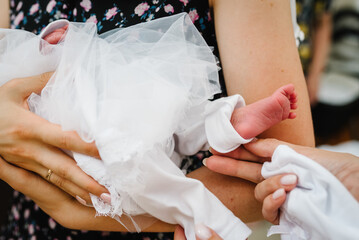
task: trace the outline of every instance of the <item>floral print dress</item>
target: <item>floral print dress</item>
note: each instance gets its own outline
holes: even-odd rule
[[[85,0],[25,0],[10,0],[10,12],[11,28],[27,30],[37,34],[49,23],[58,19],[65,19],[76,22],[92,22],[97,24],[98,32],[102,33],[115,28],[126,27],[142,22],[182,12],[187,12],[195,25],[209,45],[215,47],[215,54],[218,53],[216,44],[213,21],[211,15],[208,0],[119,0],[115,1]],[[84,239],[88,240],[103,239],[152,240],[169,239],[173,239],[173,233],[142,233],[136,234],[130,233],[108,232],[80,231],[72,230],[64,228],[58,224],[41,210],[35,203],[25,196],[18,192],[14,191],[12,203],[12,206],[9,212],[8,225],[1,227],[0,240],[23,239],[28,239],[32,240],[41,239],[63,239],[67,240],[74,239]],[[197,155],[185,158],[182,162],[182,169],[186,169],[188,172],[196,169],[201,166],[202,159],[209,156],[209,152],[200,152]],[[224,85],[222,80],[223,95],[225,95]]]

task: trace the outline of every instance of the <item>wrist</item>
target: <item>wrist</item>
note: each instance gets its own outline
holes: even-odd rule
[[[358,186],[359,178],[359,158],[354,156],[350,154],[347,154],[347,158],[345,158],[346,163],[342,165],[342,169],[338,172],[337,177],[339,180],[347,189],[358,202],[359,200],[359,184]]]

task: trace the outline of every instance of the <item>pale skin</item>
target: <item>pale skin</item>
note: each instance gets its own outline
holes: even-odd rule
[[[357,184],[359,180],[359,157],[345,153],[339,153],[312,148],[288,143],[274,139],[260,139],[240,147],[232,152],[224,155],[213,151],[214,155],[206,160],[206,166],[210,169],[217,172],[228,175],[246,179],[255,183],[258,183],[255,189],[255,196],[258,201],[263,203],[262,214],[266,220],[274,224],[278,224],[280,213],[279,209],[285,201],[287,193],[296,187],[297,182],[295,177],[292,182],[282,181],[284,177],[290,176],[296,176],[289,174],[282,174],[264,180],[260,173],[264,161],[269,161],[275,149],[280,145],[287,145],[297,152],[304,155],[313,160],[321,165],[336,177],[348,190],[359,203],[359,185]],[[184,240],[186,239],[182,228],[177,227],[174,240]],[[207,230],[211,232],[212,236],[205,239],[218,240],[222,239],[212,229]],[[199,237],[198,240],[204,240]]]
[[[314,141],[309,104],[304,77],[302,72],[296,47],[291,23],[289,1],[285,0],[276,1],[244,0],[215,0],[210,3],[213,9],[218,42],[227,88],[229,94],[240,93],[246,100],[248,104],[269,96],[278,88],[289,83],[294,85],[298,94],[298,110],[296,119],[283,121],[262,134],[263,137],[275,137],[292,143],[313,146]],[[39,131],[36,126],[45,125],[44,120],[36,118],[24,106],[25,99],[32,89],[40,89],[48,79],[48,75],[33,77],[32,83],[38,87],[23,84],[29,79],[18,79],[0,88],[1,96],[5,96],[0,103],[0,111],[8,114],[1,114],[0,139],[0,153],[8,161],[14,164],[21,162],[27,163],[23,167],[39,174],[42,178],[8,164],[2,160],[1,178],[36,201],[40,207],[61,224],[69,228],[80,229],[117,231],[124,231],[123,227],[114,220],[107,218],[94,218],[94,210],[83,206],[70,196],[78,195],[87,201],[86,195],[70,189],[69,182],[86,192],[94,192],[97,196],[104,192],[102,186],[89,184],[88,177],[84,173],[72,174],[77,165],[69,161],[67,156],[60,151],[52,151],[50,156],[43,153],[54,149],[54,146],[85,153],[89,155],[96,155],[97,151],[93,144],[85,144],[81,142],[75,133],[59,133],[59,127],[46,122],[46,131]],[[261,204],[256,201],[253,193],[255,184],[242,179],[221,175],[203,167],[188,175],[201,181],[230,209],[239,217],[246,222],[257,220],[261,218]],[[72,195],[67,194],[43,180],[49,166],[55,162],[54,157],[60,166],[62,161],[67,163],[67,171],[60,172],[54,165],[53,171],[62,180],[61,188]],[[146,231],[174,231],[173,226],[164,224],[159,221]],[[21,129],[32,129],[32,135],[19,134]],[[34,186],[42,187],[31,188],[31,184],[20,184],[29,181],[35,181]],[[15,176],[10,176],[2,169],[10,169]],[[7,1],[2,0],[0,10],[7,6]],[[52,140],[46,140],[48,135],[57,136]],[[32,150],[36,145],[40,146],[35,154]],[[24,154],[32,152],[32,157]],[[0,21],[6,24],[6,19]],[[18,100],[13,99],[16,94]],[[37,188],[39,191],[30,191]],[[65,214],[70,212],[75,214]]]

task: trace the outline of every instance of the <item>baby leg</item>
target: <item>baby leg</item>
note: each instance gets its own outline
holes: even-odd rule
[[[297,103],[297,96],[293,85],[289,84],[284,86],[280,88],[271,96],[251,104],[244,107],[235,109],[233,113],[231,118],[231,122],[237,132],[245,139],[249,139],[258,135],[271,127],[276,124],[286,119],[293,119],[297,116],[295,113],[290,111],[297,108],[296,101]]]

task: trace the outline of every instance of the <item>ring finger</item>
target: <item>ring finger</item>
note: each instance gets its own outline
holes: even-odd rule
[[[89,176],[76,164],[75,160],[68,156],[60,150],[56,148],[42,144],[40,146],[41,154],[37,155],[39,161],[45,169],[45,173],[50,168],[55,174],[63,179],[76,185],[87,192],[91,193],[99,197],[102,193],[107,193],[108,191],[107,189],[96,182],[93,178]],[[39,174],[43,174],[43,172],[36,172]],[[101,160],[96,159],[100,162]]]
[[[90,196],[88,192],[71,182],[59,176],[50,169],[42,168],[41,172],[44,172],[41,175],[44,179],[60,188],[61,189],[71,195],[84,205],[88,206],[92,206]]]

